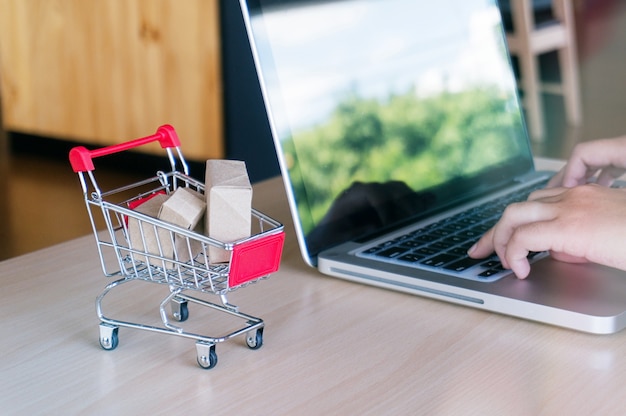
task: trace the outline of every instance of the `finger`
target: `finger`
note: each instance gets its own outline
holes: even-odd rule
[[[606,165],[602,163],[598,164],[595,160],[590,160],[589,152],[587,150],[588,144],[584,143],[579,143],[573,150],[569,160],[562,170],[561,181],[561,186],[568,187],[573,187],[585,183],[589,177],[593,176],[598,169],[593,166],[602,166]],[[604,159],[605,158],[594,154],[591,157]]]
[[[494,227],[487,231],[483,237],[468,251],[468,255],[474,258],[482,258],[487,256],[495,251],[506,268],[510,268],[509,260],[506,256],[507,245],[518,227],[533,223],[552,220],[555,215],[551,206],[540,202],[532,201],[517,203],[509,205],[505,210],[500,220]]]
[[[488,256],[494,252],[493,237],[494,227],[492,227],[468,250],[468,255],[473,258],[484,258]]]
[[[573,154],[571,158],[559,172],[549,181],[548,186],[551,187],[573,187],[587,182],[588,178],[593,176],[597,172],[599,168],[587,165],[581,158]]]
[[[561,187],[564,174],[564,168],[563,168],[557,172],[548,182],[545,188]]]
[[[527,201],[538,201],[549,202],[564,193],[568,189],[560,187],[555,187],[553,188],[547,188],[541,189],[534,191],[528,196]]]
[[[597,140],[590,142],[583,142],[576,145],[568,162],[563,169],[563,174],[561,178],[561,185],[567,187],[571,187],[585,183],[590,178],[596,174],[600,170],[606,167],[614,167],[611,169],[626,169],[626,160],[624,155],[626,154],[626,136],[618,139],[607,139]]]
[[[589,167],[585,166],[576,169],[576,162],[569,162],[549,180],[545,188],[564,187],[569,188],[584,184],[600,170],[600,168],[593,166]]]
[[[625,170],[611,166],[606,168],[602,169],[596,181],[597,184],[604,186],[611,186],[615,180],[624,174]]]
[[[530,200],[526,202],[511,204],[505,210],[500,220],[494,227],[493,240],[494,249],[498,255],[502,258],[513,235],[518,228],[531,224],[549,221],[555,218],[556,214],[553,209],[551,204],[547,204],[543,202]]]
[[[504,252],[503,256],[510,269],[514,272],[517,277],[523,279],[527,277],[530,271],[530,265],[527,257],[530,252],[553,251],[560,252],[559,231],[554,229],[557,225],[551,221],[545,222],[537,222],[523,225],[517,228],[509,240]],[[574,256],[562,256],[563,259],[569,258],[573,261]]]

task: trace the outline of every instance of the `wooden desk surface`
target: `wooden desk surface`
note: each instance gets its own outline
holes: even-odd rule
[[[228,299],[247,313],[262,317],[266,324],[263,348],[253,351],[240,338],[216,345],[219,361],[215,369],[203,370],[197,365],[194,340],[120,327],[118,348],[109,352],[100,349],[94,299],[108,281],[102,275],[92,235],[0,263],[1,369],[0,408],[2,414],[161,414],[166,413],[288,415],[323,414],[496,414],[519,415],[554,414],[623,414],[626,402],[626,332],[608,336],[589,335],[427,299],[325,277],[306,266],[300,257],[280,179],[273,179],[255,186],[255,206],[286,224],[287,240],[281,270],[269,279],[233,293]],[[136,310],[141,318],[158,320],[158,304],[168,290],[162,286],[136,282],[118,292],[106,306],[124,315]],[[190,322],[196,309],[192,304]]]

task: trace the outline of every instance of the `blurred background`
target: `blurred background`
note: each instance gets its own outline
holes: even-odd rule
[[[212,157],[245,160],[253,184],[279,174],[268,125],[238,2],[230,0],[147,1],[131,0],[95,0],[89,3],[78,0],[0,0],[0,213],[0,259],[10,258],[91,232],[77,177],[71,170],[66,155],[74,145],[101,146],[149,135],[161,124],[170,123],[176,127],[193,176],[203,179],[204,161]],[[580,117],[573,121],[559,85],[563,83],[564,61],[559,59],[558,49],[547,46],[536,53],[520,50],[512,56],[519,78],[521,95],[526,101],[524,60],[531,55],[539,68],[540,98],[540,135],[533,131],[533,149],[536,155],[564,159],[577,142],[626,134],[626,82],[622,78],[626,68],[626,2],[615,0],[553,0],[510,0],[500,3],[511,38],[525,34],[515,13],[520,2],[528,1],[532,16],[530,31],[548,29],[567,23],[569,46],[575,52],[573,66],[577,74],[576,89],[579,96]],[[97,165],[96,174],[102,188],[117,187],[154,173],[164,161],[159,149],[151,148],[144,152],[118,156]],[[566,23],[556,5],[572,11]]]

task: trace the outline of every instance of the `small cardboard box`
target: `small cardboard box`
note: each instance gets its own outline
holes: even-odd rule
[[[178,226],[198,233],[203,234],[203,224],[202,220],[206,209],[206,203],[203,195],[191,189],[184,187],[179,188],[162,204],[158,214],[159,219]],[[202,251],[201,245],[197,240],[188,238],[179,234],[174,234],[174,242],[178,260],[184,262],[188,261]],[[172,245],[172,239],[167,231],[163,230],[159,230],[159,234],[164,254],[169,258],[174,258],[174,248]]]
[[[205,212],[206,206],[203,195],[191,189],[184,187],[180,187],[162,204],[157,217],[162,220],[190,230],[194,228],[200,221]]]
[[[133,217],[128,217],[128,236],[131,250],[132,249],[160,256],[155,227],[152,224]],[[162,204],[168,200],[169,196],[164,194],[157,194],[132,208],[138,212],[156,218],[161,208]],[[158,261],[149,257],[149,262],[154,265],[158,265]]]
[[[230,243],[251,236],[251,217],[252,189],[244,162],[231,160],[208,160],[206,164],[205,196],[207,205],[205,231],[208,236],[224,243]],[[230,252],[219,247],[209,246],[209,262],[214,263],[228,262],[230,258]]]

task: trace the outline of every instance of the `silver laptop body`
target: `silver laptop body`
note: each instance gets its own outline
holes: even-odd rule
[[[523,190],[518,199],[545,182],[552,173],[535,171],[497,4],[492,0],[240,0],[301,251],[305,262],[327,275],[591,333],[604,334],[620,331],[626,324],[626,273],[597,265],[554,262],[546,253],[533,253],[532,273],[526,280],[519,280],[500,266],[497,257],[470,264],[463,251],[497,219],[497,211],[511,201],[509,194]]]

